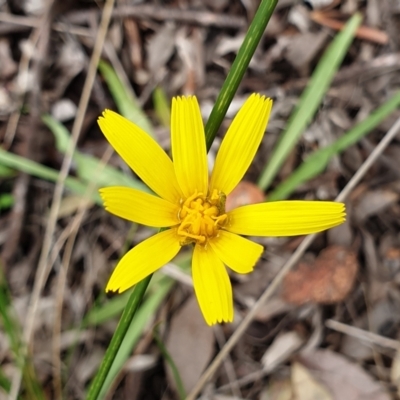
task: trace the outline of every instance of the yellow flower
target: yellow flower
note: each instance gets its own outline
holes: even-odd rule
[[[222,142],[210,178],[208,173],[206,147],[202,118],[196,97],[177,97],[172,100],[171,134],[172,160],[150,136],[136,125],[114,112],[106,110],[98,121],[100,128],[114,149],[134,171],[154,191],[154,195],[126,187],[108,187],[100,190],[107,211],[127,220],[153,227],[170,227],[137,245],[121,258],[107,285],[106,291],[125,291],[173,259],[184,245],[194,245],[192,264],[192,272],[194,288],[200,308],[208,325],[220,322],[231,322],[233,318],[233,303],[231,283],[225,266],[242,275],[252,271],[263,250],[261,245],[239,235],[260,236],[285,236],[302,235],[322,231],[340,224],[345,220],[344,204],[331,202],[291,201],[270,202],[239,207],[229,212],[225,212],[225,199],[243,177],[253,159],[265,132],[272,105],[271,100],[254,93],[245,103],[232,122]]]

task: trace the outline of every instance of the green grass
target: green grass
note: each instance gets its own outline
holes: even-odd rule
[[[332,144],[314,152],[283,182],[278,185],[268,196],[269,201],[281,200],[286,198],[295,191],[298,186],[316,177],[324,171],[331,159],[359,141],[362,138],[374,129],[389,115],[400,106],[400,93],[397,93],[380,107],[376,110],[363,121],[350,130]]]
[[[16,366],[22,369],[22,376],[27,398],[31,398],[37,400],[44,400],[45,396],[41,385],[37,379],[31,360],[28,359],[24,364],[22,348],[23,350],[22,332],[12,305],[12,303],[7,282],[3,274],[4,268],[0,263],[0,315],[2,328],[6,335],[7,335],[11,350]],[[0,369],[0,386],[4,391],[8,392],[12,385]]]
[[[306,88],[302,94],[294,111],[290,117],[286,127],[272,153],[258,181],[258,186],[264,190],[268,189],[279,170],[289,154],[295,146],[306,128],[313,118],[319,106],[329,87],[334,76],[341,64],[353,40],[357,30],[362,20],[361,14],[356,13],[348,22],[343,30],[336,36],[331,44],[321,58]]]

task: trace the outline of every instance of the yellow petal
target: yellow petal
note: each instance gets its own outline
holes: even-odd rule
[[[104,135],[115,150],[138,176],[157,194],[161,197],[172,202],[176,202],[180,200],[181,196],[179,186],[175,174],[173,165],[171,160],[162,148],[147,133],[124,117],[110,110],[105,110],[102,117],[99,117],[98,123]]]
[[[121,293],[139,282],[174,258],[180,249],[179,240],[176,235],[176,229],[171,229],[159,233],[140,243],[122,257],[111,276],[106,288],[106,292],[111,291]]]
[[[171,126],[171,140],[172,154],[176,175],[181,189],[186,197],[193,195],[196,191],[207,195],[208,185],[208,175],[206,147],[203,123],[198,103],[196,97],[192,96],[190,97],[181,97],[173,98],[172,103]]]
[[[252,161],[263,137],[268,121],[272,105],[272,100],[256,94],[254,94],[249,97],[233,120],[223,140],[217,155],[213,171],[211,177],[211,192],[215,189],[228,195],[236,186],[243,177]]]
[[[208,325],[211,325],[222,322],[231,322],[233,319],[233,306],[232,289],[228,274],[223,263],[216,254],[211,247],[207,247],[196,245],[193,252],[192,269],[194,288],[200,308]]]
[[[264,236],[289,236],[302,235],[319,232],[333,227],[345,222],[345,205],[342,203],[318,201],[277,201],[244,206],[233,210],[228,213],[228,223],[224,228],[232,232],[245,235]]]
[[[154,227],[167,227],[179,224],[178,212],[179,214],[179,206],[166,200],[141,191],[126,187],[107,187],[99,190],[101,196],[104,202],[104,206],[107,211],[120,217],[141,224]]]
[[[218,236],[208,242],[218,257],[220,259],[235,272],[242,274],[250,273],[261,255],[264,247],[252,241],[235,234],[225,231],[220,230]]]

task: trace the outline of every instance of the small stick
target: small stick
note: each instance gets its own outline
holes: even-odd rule
[[[325,322],[326,327],[328,328],[355,338],[377,345],[395,350],[400,350],[400,345],[399,341],[385,337],[381,335],[371,332],[352,326],[330,319]]]

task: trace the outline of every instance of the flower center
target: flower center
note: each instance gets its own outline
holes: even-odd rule
[[[212,194],[207,197],[200,193],[196,193],[183,201],[178,216],[181,221],[178,230],[178,235],[182,237],[181,245],[185,245],[190,243],[205,244],[209,238],[217,236],[219,230],[225,223],[227,219],[227,215],[225,212],[225,203],[226,197],[224,193],[214,190]]]

